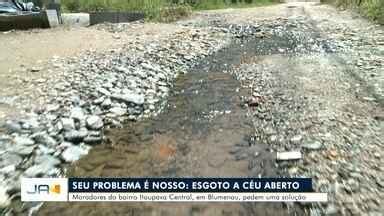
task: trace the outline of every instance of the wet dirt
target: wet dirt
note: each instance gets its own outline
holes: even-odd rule
[[[134,123],[128,123],[124,129],[113,130],[106,132],[110,142],[94,148],[89,155],[77,162],[69,171],[69,176],[80,177],[112,177],[116,176],[133,177],[143,176],[164,177],[206,177],[277,176],[274,159],[267,146],[259,145],[254,145],[252,138],[253,124],[241,104],[240,96],[249,94],[240,89],[240,84],[227,71],[249,59],[251,55],[255,55],[255,46],[250,46],[239,41],[205,60],[185,75],[180,76],[168,101],[168,105],[160,115],[152,119]],[[207,203],[203,204],[185,203],[181,204],[151,203],[46,203],[37,215],[50,215],[58,212],[62,215],[288,215],[297,213],[297,209],[289,212],[283,204],[227,203]],[[254,40],[246,43],[255,43]]]

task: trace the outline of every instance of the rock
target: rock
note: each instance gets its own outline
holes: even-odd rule
[[[378,211],[371,211],[366,214],[369,216],[383,216],[382,212]]]
[[[31,155],[33,151],[35,148],[35,146],[22,146],[16,145],[18,146],[15,146],[9,151],[14,153],[17,154],[18,154],[22,156],[26,156]]]
[[[115,85],[112,83],[117,80],[113,79],[111,79],[107,81],[102,85],[105,89],[110,89],[115,90],[113,89]]]
[[[103,126],[103,120],[98,116],[93,115],[93,116],[88,117],[86,121],[87,125],[87,126],[89,129],[98,130],[102,128]]]
[[[53,154],[55,152],[55,148],[51,147],[48,147],[44,145],[38,145],[37,154]]]
[[[64,141],[61,143],[60,144],[57,148],[63,150],[73,145],[73,144],[69,142]]]
[[[12,121],[6,121],[5,126],[6,129],[11,133],[20,133],[22,132],[22,128],[20,124],[16,122]]]
[[[112,128],[123,128],[123,125],[122,124],[119,120],[110,118],[108,120],[108,124],[111,125]]]
[[[120,67],[116,67],[116,70],[120,72],[122,72],[128,74],[129,74],[130,70],[127,68],[119,66]]]
[[[290,140],[291,142],[296,144],[300,143],[303,137],[300,135],[297,135],[293,136]]]
[[[345,205],[349,212],[348,216],[349,215],[359,216],[363,214],[362,213],[359,207],[354,203],[346,203],[343,205]]]
[[[14,138],[14,141],[15,145],[22,145],[27,146],[34,145],[35,143],[32,139],[25,137],[18,136]]]
[[[124,94],[115,94],[111,96],[113,99],[124,102],[125,103],[133,103],[138,105],[142,105],[144,102],[144,96],[139,94],[133,93],[126,93]]]
[[[381,157],[381,156],[380,152],[374,152],[373,154],[375,158],[380,159]]]
[[[103,134],[103,132],[98,130],[94,131],[89,131],[88,137],[89,136],[102,136]]]
[[[346,190],[349,192],[355,192],[359,190],[359,182],[358,182],[355,180],[351,178],[352,179],[348,179],[347,184]]]
[[[9,165],[0,169],[0,174],[3,173],[5,173],[6,174],[15,172],[16,168],[17,167],[13,164],[11,165]]]
[[[322,144],[320,141],[313,141],[315,142],[307,143],[302,145],[302,148],[309,150],[317,150],[321,149],[323,145]]]
[[[251,97],[253,98],[249,98],[246,102],[249,107],[255,107],[259,105],[260,105],[260,104],[262,100],[262,98],[260,97]]]
[[[109,98],[105,99],[101,104],[101,105],[103,108],[107,108],[111,107],[112,103],[111,99]]]
[[[88,131],[84,128],[77,131],[78,130],[73,130],[66,132],[64,136],[65,140],[72,142],[80,142],[88,135]]]
[[[25,169],[24,174],[28,177],[35,177],[50,176],[55,175],[53,174],[57,173],[57,170],[55,166],[51,166],[51,164],[46,163],[44,164],[34,165],[30,167],[26,170]]]
[[[113,114],[118,115],[116,116],[121,116],[125,114],[126,114],[127,111],[125,111],[127,110],[121,107],[112,107],[109,111]]]
[[[23,203],[23,209],[28,209],[28,215],[30,216],[34,215],[38,215],[39,210],[42,206],[45,203],[43,202],[27,202]]]
[[[104,97],[100,97],[100,98],[94,100],[93,103],[93,104],[98,105],[99,105],[105,100]]]
[[[14,173],[18,176],[12,176],[12,177],[8,179],[7,184],[7,191],[9,195],[12,195],[20,192],[21,188],[21,179],[19,175],[20,173],[18,170],[18,173]]]
[[[326,209],[325,211],[325,215],[333,216],[337,216],[338,215],[338,211],[337,207],[333,204],[329,204]]]
[[[112,94],[107,90],[104,88],[101,87],[97,89],[97,91],[104,95],[109,96]]]
[[[60,105],[58,104],[48,104],[47,106],[46,104],[46,109],[48,112],[52,112],[57,111],[60,107]]]
[[[3,134],[0,134],[0,143],[1,145],[5,143],[9,143],[12,142],[13,138],[11,136]]]
[[[73,109],[79,109],[77,108],[82,109],[78,106],[80,106],[84,103],[81,99],[79,95],[71,95],[73,96],[69,97],[69,101],[71,101],[74,106],[77,106]]]
[[[52,156],[48,155],[41,155],[43,156],[36,157],[34,161],[35,165],[32,166],[25,170],[24,174],[29,177],[47,176],[51,176],[57,173],[58,171],[59,170],[55,167],[60,164],[60,160]]]
[[[62,128],[66,131],[72,130],[75,129],[75,124],[73,119],[69,118],[62,118],[60,121],[62,125]]]
[[[0,209],[7,207],[9,204],[10,206],[10,199],[7,193],[6,184],[5,186],[3,182],[0,182]]]
[[[0,102],[1,106],[3,104],[12,106],[17,98],[17,96],[0,96]]]
[[[83,143],[90,144],[98,144],[102,143],[103,139],[101,136],[89,136],[85,137],[83,141],[85,142]]]
[[[292,151],[294,152],[277,152],[277,157],[276,155],[277,160],[281,161],[292,160],[298,160],[302,158],[302,156],[301,152],[297,151]]]
[[[370,97],[364,97],[361,99],[372,102],[377,100],[375,99],[377,98]]]
[[[73,162],[78,160],[83,156],[87,154],[88,154],[88,149],[86,149],[80,146],[71,146],[64,150],[64,151],[61,156],[65,162]]]
[[[20,156],[14,153],[8,152],[1,154],[0,161],[0,167],[4,167],[9,165],[13,165],[17,166],[24,160]]]
[[[28,130],[32,130],[35,131],[40,129],[40,125],[38,120],[35,118],[31,118],[27,120],[23,120],[21,124],[22,129]]]
[[[157,72],[161,72],[161,69],[157,66],[155,66],[151,64],[146,63],[142,62],[144,63],[141,63],[141,66],[146,69],[148,70],[152,70]]]
[[[40,164],[47,163],[51,165],[52,166],[56,166],[60,164],[60,160],[50,155],[44,155],[36,157],[34,161],[35,161],[36,164]]]
[[[33,134],[32,137],[37,143],[43,144],[47,146],[55,146],[57,143],[57,141],[46,133],[47,132],[38,132],[40,133]]]
[[[38,67],[33,67],[29,70],[32,72],[37,72],[41,71],[42,68]]]
[[[376,177],[376,182],[379,187],[384,188],[384,178],[378,177]]]
[[[237,161],[242,160],[246,160],[244,159],[248,158],[248,152],[239,152],[239,153],[235,155],[235,160]]]
[[[76,107],[72,108],[70,115],[71,118],[75,119],[80,121],[85,120],[86,116],[83,111],[81,107]]]
[[[165,86],[158,86],[158,90],[164,93],[168,93],[169,92],[169,88]],[[198,94],[198,91],[197,92]]]

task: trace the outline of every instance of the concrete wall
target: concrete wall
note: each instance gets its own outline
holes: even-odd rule
[[[90,25],[90,15],[87,13],[63,13],[65,14],[61,14],[61,17],[64,25],[71,26],[80,26],[85,27]]]

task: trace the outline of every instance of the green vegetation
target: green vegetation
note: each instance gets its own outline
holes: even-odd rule
[[[382,24],[384,24],[384,1],[382,0],[371,0],[367,1],[367,0],[363,2],[361,6],[363,11],[366,16],[372,19],[377,21]]]
[[[183,14],[187,14],[190,9],[182,5],[178,5],[170,4],[168,0],[62,0],[62,10],[70,12],[85,12],[108,11],[136,11],[145,12],[147,19],[154,19],[159,20],[163,13],[168,15],[165,21],[171,21],[173,17],[178,17],[177,13]],[[170,9],[175,13],[175,16],[171,16]]]
[[[73,12],[77,12],[81,11],[84,12],[107,11],[130,11],[134,10],[139,11],[150,10],[153,8],[159,8],[164,7],[168,0],[62,0],[62,4],[65,10]]]
[[[274,2],[279,2],[276,0],[204,0],[196,1],[191,0],[193,1],[189,1],[189,4],[193,6],[194,9],[201,10],[221,9],[231,7],[237,8],[246,7],[251,7],[265,5],[271,4]]]
[[[62,0],[61,2],[64,11],[73,12],[84,12],[107,11],[141,11],[146,14],[147,18],[163,21],[171,21],[189,15],[193,9],[197,10],[214,9],[218,9],[230,7],[248,7],[268,4],[277,0]]]
[[[384,24],[384,0],[333,0],[335,1],[329,0],[325,0],[323,1],[330,2],[334,2],[340,7],[344,7],[355,8],[359,10],[363,15],[369,18],[382,24]]]

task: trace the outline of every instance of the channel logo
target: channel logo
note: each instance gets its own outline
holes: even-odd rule
[[[49,186],[51,185],[41,184],[35,184],[31,189],[26,192],[29,194],[60,194],[61,188],[60,184],[56,184]]]
[[[67,201],[68,197],[68,180],[65,178],[22,178],[21,183],[21,200],[24,201]]]

